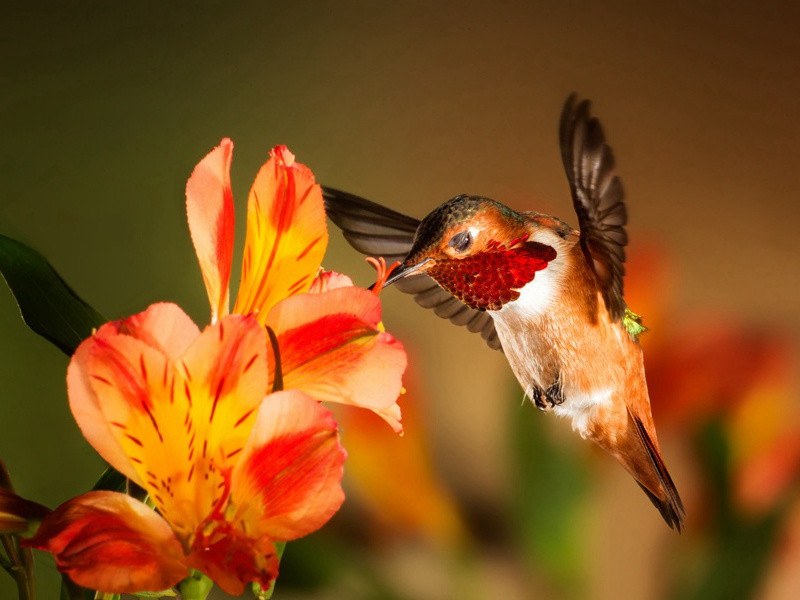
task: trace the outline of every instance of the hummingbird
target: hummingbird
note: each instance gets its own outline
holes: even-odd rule
[[[495,200],[481,196],[462,194],[445,201],[420,221],[353,194],[326,187],[322,188],[327,214],[357,251],[401,263],[385,282],[413,296],[418,304],[482,336],[490,348],[503,352],[522,389],[538,408],[571,419],[572,429],[613,456],[633,477],[670,527],[682,531],[685,513],[682,501],[662,458],[652,417],[639,336],[646,330],[640,317],[627,307],[623,295],[627,210],[613,155],[598,119],[591,115],[589,101],[572,94],[563,105],[559,128],[560,149],[579,226],[576,230],[557,217],[535,212],[518,212]]]

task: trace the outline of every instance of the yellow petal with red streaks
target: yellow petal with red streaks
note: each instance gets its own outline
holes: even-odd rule
[[[234,227],[234,209],[230,178],[230,167],[232,158],[233,142],[225,137],[220,144],[200,161],[189,178],[186,188],[186,206],[189,229],[199,262],[211,306],[212,322],[228,313],[229,299],[229,282],[232,262]]]
[[[135,480],[147,490],[163,515],[183,539],[188,537],[222,497],[231,466],[236,462],[254,421],[256,410],[267,390],[266,334],[254,318],[230,315],[202,331],[179,360],[173,361],[160,349],[149,345],[141,339],[120,333],[112,327],[102,328],[95,337],[87,362],[87,380],[97,400],[102,419],[135,471]]]
[[[266,332],[252,316],[229,315],[217,324],[207,328],[182,359],[181,366],[190,395],[191,412],[190,417],[196,435],[189,447],[190,462],[194,462],[201,476],[187,482],[195,486],[194,491],[187,491],[190,496],[200,497],[213,490],[212,504],[198,503],[194,508],[195,519],[202,519],[207,516],[209,510],[227,491],[225,485],[229,480],[230,472],[240,459],[261,404],[268,391],[267,342]]]
[[[401,378],[407,363],[406,354],[401,343],[378,328],[381,312],[379,297],[366,290],[354,287],[342,287],[318,294],[305,294],[284,300],[273,309],[267,319],[267,324],[277,333],[285,389],[300,389],[317,400],[339,402],[369,408],[384,418],[396,431],[400,432],[400,412],[396,402],[402,386]]]
[[[95,491],[73,498],[60,506],[45,518],[34,537],[23,541],[23,545],[54,553],[58,570],[68,575],[75,582],[89,589],[118,594],[162,590],[171,587],[188,575],[188,568],[184,566],[182,548],[166,521],[146,505],[124,494],[105,491]]]
[[[306,535],[324,525],[342,504],[344,497],[340,484],[346,453],[339,443],[336,423],[331,413],[317,402],[297,390],[289,390],[272,394],[265,399],[240,462],[234,469],[231,490],[231,504],[237,508],[234,520],[242,523],[241,529],[256,537],[265,536],[276,541],[291,540]]]
[[[327,245],[328,235],[321,189],[307,167],[295,161],[294,155],[283,145],[272,149],[271,157],[258,173],[251,189],[248,201],[247,226],[241,281],[233,312],[241,314],[259,313],[259,320],[263,323],[268,311],[281,299],[307,291],[317,273]]]

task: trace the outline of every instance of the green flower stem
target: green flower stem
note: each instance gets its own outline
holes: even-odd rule
[[[198,570],[193,570],[189,577],[180,582],[178,586],[182,600],[205,600],[213,587],[213,581]]]
[[[17,536],[4,535],[0,537],[3,546],[11,564],[8,570],[9,573],[15,581],[18,589],[18,596],[19,600],[35,600],[36,597],[32,573],[33,565],[33,558],[30,550],[21,548],[19,545]]]

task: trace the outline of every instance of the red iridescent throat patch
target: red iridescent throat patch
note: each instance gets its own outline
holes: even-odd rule
[[[439,261],[428,271],[429,275],[456,297],[472,308],[483,310],[498,310],[506,303],[517,299],[520,294],[518,290],[534,279],[535,273],[545,268],[556,256],[556,251],[550,246],[536,242],[518,243],[517,247],[506,248],[493,241],[486,250],[463,259],[455,259]]]

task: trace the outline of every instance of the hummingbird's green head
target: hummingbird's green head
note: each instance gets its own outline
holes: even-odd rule
[[[461,195],[448,200],[425,217],[418,227],[412,247],[402,264],[390,277],[387,284],[412,274],[426,273],[454,295],[473,308],[496,310],[505,302],[519,296],[515,289],[532,280],[534,271],[543,269],[556,253],[552,247],[530,241],[525,218],[505,205],[485,197]]]

